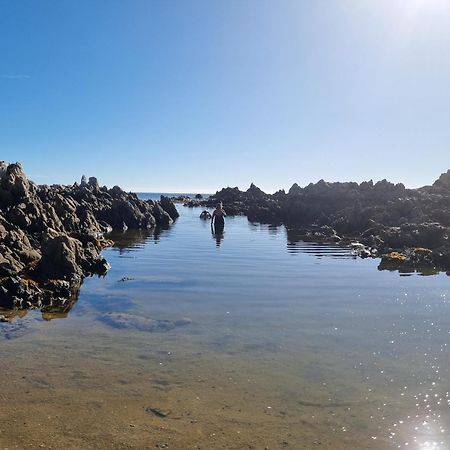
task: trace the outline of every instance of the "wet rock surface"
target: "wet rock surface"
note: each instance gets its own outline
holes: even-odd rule
[[[247,191],[227,187],[205,200],[193,200],[189,206],[200,206],[214,207],[218,202],[222,202],[228,215],[246,215],[249,221],[277,225],[285,224],[288,228],[296,228],[306,240],[329,242],[339,242],[346,245],[351,244],[358,255],[364,257],[382,257],[381,270],[385,269],[394,270],[407,267],[414,269],[426,267],[441,271],[449,271],[450,264],[450,170],[440,176],[434,184],[417,189],[407,189],[402,183],[394,184],[384,180],[375,183],[371,181],[359,183],[354,182],[330,183],[323,180],[305,187],[294,184],[287,193],[281,190],[273,194],[267,194],[253,184]],[[392,258],[392,252],[399,252],[403,258]]]
[[[70,186],[56,185],[37,185],[28,179],[19,163],[11,164],[0,162],[0,308],[24,309],[34,307],[62,306],[76,295],[84,277],[95,274],[104,275],[110,267],[100,251],[114,243],[105,237],[110,231],[131,229],[140,230],[170,225],[178,216],[178,212],[172,202],[166,198],[160,202],[139,200],[136,194],[126,193],[118,185],[110,189],[100,186],[96,177],[82,177],[81,182]]]

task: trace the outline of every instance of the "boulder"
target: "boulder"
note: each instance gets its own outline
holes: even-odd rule
[[[100,187],[98,181],[96,177],[90,177],[89,180],[88,185],[95,190],[99,190]]]
[[[75,276],[81,277],[84,274],[81,266],[82,254],[82,246],[81,242],[64,234],[58,234],[53,230],[49,230],[48,234],[44,238],[41,245],[42,256],[37,269],[39,274],[46,279],[56,278],[54,279],[69,279]]]
[[[160,201],[160,205],[163,210],[169,215],[173,222],[175,220],[179,217],[179,214],[174,204],[168,197],[162,196],[161,195]]]
[[[13,197],[19,200],[22,199],[28,195],[30,187],[30,184],[19,162],[14,164],[10,164],[6,167],[6,171],[1,178],[1,188],[11,193]]]

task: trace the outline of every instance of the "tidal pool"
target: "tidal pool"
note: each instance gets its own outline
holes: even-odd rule
[[[0,323],[0,449],[161,449],[382,449],[401,448],[421,450],[450,448],[450,278],[444,274],[400,276],[397,272],[377,271],[378,261],[356,259],[348,248],[301,242],[296,237],[295,230],[250,224],[245,217],[227,218],[224,236],[212,236],[209,223],[199,220],[200,210],[180,207],[181,216],[170,229],[151,233],[128,233],[114,236],[117,245],[103,252],[113,267],[105,278],[86,278],[77,301],[62,310],[18,314],[11,323]]]

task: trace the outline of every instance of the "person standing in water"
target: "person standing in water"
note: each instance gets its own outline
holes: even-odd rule
[[[216,234],[219,234],[223,232],[225,223],[224,218],[226,215],[225,211],[224,211],[222,203],[218,203],[212,215],[211,222],[211,226]]]

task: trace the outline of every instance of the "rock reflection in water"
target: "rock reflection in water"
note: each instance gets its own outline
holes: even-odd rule
[[[338,241],[335,234],[326,235],[326,227],[321,227],[316,233],[314,229],[294,228],[290,228],[283,225],[267,225],[257,224],[249,222],[251,231],[259,231],[262,229],[266,229],[269,235],[275,237],[281,232],[286,232],[287,248],[288,253],[293,254],[308,254],[320,258],[327,257],[337,259],[356,259],[359,255],[357,246],[349,241]],[[425,276],[437,275],[443,273],[442,269],[428,265],[418,263],[410,264],[407,262],[390,259],[383,259],[378,266],[378,271],[387,271],[396,272],[401,276],[410,276],[414,275]],[[450,272],[445,273],[450,276]]]
[[[411,276],[415,274],[422,276],[426,276],[437,275],[443,271],[438,268],[429,265],[413,264],[405,263],[401,260],[397,261],[392,259],[383,259],[378,266],[378,271],[383,271],[398,272],[400,276]],[[449,275],[450,275],[450,272],[445,272]]]
[[[7,323],[11,323],[17,319],[23,319],[29,312],[33,311],[40,310],[41,314],[43,320],[48,321],[55,319],[65,319],[78,300],[82,282],[73,292],[70,298],[59,298],[51,299],[50,304],[28,309],[22,309],[18,310],[14,309],[0,309],[0,322]]]
[[[68,317],[69,313],[72,309],[78,300],[79,292],[73,297],[60,304],[55,304],[45,307],[41,309],[42,318],[47,321],[58,319],[64,319]]]
[[[143,248],[145,244],[152,240],[156,243],[159,242],[161,235],[170,233],[170,228],[156,227],[157,228],[142,230],[128,230],[124,232],[114,232],[107,236],[114,241],[113,248],[119,250],[120,254],[128,253],[134,250]]]
[[[386,264],[382,261],[378,266],[378,271],[384,271],[397,272],[401,276],[410,276],[415,275],[426,276],[437,275],[443,271],[433,267],[404,267],[400,265],[396,264]],[[447,272],[447,275],[450,275],[450,272]]]
[[[343,259],[341,258],[351,258],[355,259],[356,257],[351,248],[347,246],[337,244],[334,242],[320,242],[317,237],[300,229],[294,229],[286,228],[287,238],[287,249],[288,253],[293,254],[303,253],[310,254],[318,258],[327,257]]]

